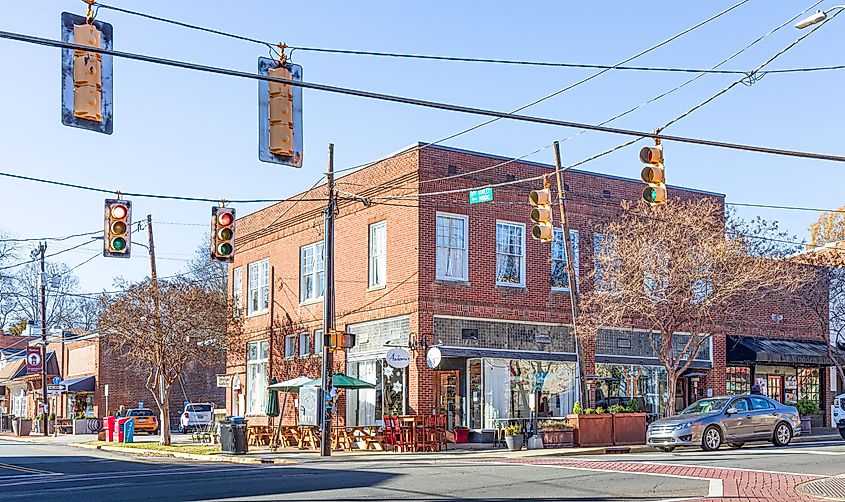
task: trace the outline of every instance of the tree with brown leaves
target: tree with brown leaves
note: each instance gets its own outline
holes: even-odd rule
[[[124,356],[127,361],[139,367],[146,376],[146,385],[160,411],[161,444],[169,445],[171,441],[169,412],[171,387],[180,377],[187,367],[212,364],[220,360],[225,350],[227,333],[239,333],[242,329],[242,318],[234,317],[224,292],[205,288],[192,281],[177,279],[168,281],[145,281],[128,286],[123,293],[110,298],[103,298],[99,324],[99,329],[111,346]]]
[[[648,339],[654,352],[665,368],[668,378],[667,415],[675,414],[675,392],[677,379],[690,367],[694,357],[714,333],[722,332],[728,319],[741,317],[742,313],[770,294],[797,290],[806,280],[800,268],[787,261],[752,256],[745,239],[725,232],[724,207],[710,198],[689,201],[671,200],[664,205],[651,207],[643,203],[633,205],[624,203],[618,219],[597,225],[596,232],[602,234],[601,245],[594,250],[595,266],[589,276],[594,287],[582,296],[582,314],[586,336],[596,336],[599,327],[643,327],[654,334]]]
[[[822,246],[829,243],[845,240],[845,206],[844,206],[833,212],[823,212],[815,223],[811,224],[809,228],[810,232],[810,246]]]

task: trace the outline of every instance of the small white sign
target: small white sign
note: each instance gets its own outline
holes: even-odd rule
[[[438,347],[431,347],[428,351],[426,355],[426,362],[429,367],[435,370],[439,365],[442,359],[442,353]]]
[[[398,368],[399,369],[408,367],[410,364],[411,357],[407,350],[397,347],[389,350],[386,356],[386,360],[388,365],[394,368]]]
[[[109,396],[109,386],[110,385],[106,384],[104,386],[104,396],[107,397]]]
[[[230,387],[229,386],[229,384],[231,380],[231,376],[223,374],[225,375],[216,375],[216,386],[220,388]]]

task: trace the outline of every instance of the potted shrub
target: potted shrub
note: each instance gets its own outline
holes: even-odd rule
[[[801,430],[802,434],[806,433],[809,434],[812,430],[812,422],[811,415],[817,414],[819,410],[818,402],[806,398],[802,398],[796,403],[792,403],[791,405],[796,407],[801,420]]]
[[[646,414],[641,412],[640,413],[638,401],[631,401],[625,405],[614,405],[609,408],[613,422],[613,445],[634,445],[645,444],[646,440]]]
[[[451,430],[447,430],[447,440],[454,443],[465,443],[468,441],[468,437],[469,429],[463,426],[454,426]]]
[[[574,446],[574,431],[573,427],[560,420],[545,420],[539,422],[539,428],[538,433],[541,438],[545,448],[553,448],[570,447]]]
[[[577,446],[608,446],[613,444],[613,436],[612,432],[613,422],[613,415],[605,413],[603,408],[593,409],[591,408],[583,409],[581,403],[577,401],[573,407],[573,413],[567,416],[566,423],[574,429],[574,441]]]
[[[518,451],[522,449],[524,439],[520,425],[516,424],[505,426],[505,440],[507,447],[510,451]]]
[[[31,432],[32,428],[32,419],[28,418],[23,418],[17,417],[12,421],[13,433],[17,436],[29,436]]]

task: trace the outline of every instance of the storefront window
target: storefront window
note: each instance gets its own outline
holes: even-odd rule
[[[400,415],[405,413],[405,370],[390,367],[383,359],[348,362],[347,372],[349,376],[374,384],[374,389],[347,390],[347,423],[354,425],[362,425],[383,424],[383,415]]]
[[[246,414],[263,414],[265,406],[267,393],[268,359],[269,361],[268,341],[262,341],[250,342],[248,346],[247,367],[247,405]]]
[[[819,402],[820,400],[820,387],[819,368],[802,368],[797,370],[797,396],[798,400],[803,399],[807,399]]]
[[[751,382],[751,370],[747,367],[738,367],[735,366],[726,368],[726,386],[727,394],[732,395],[746,394],[750,392]]]
[[[637,400],[644,412],[663,417],[668,396],[668,378],[665,368],[654,366],[603,364],[596,364],[596,374],[603,379],[597,380],[596,389],[596,400],[597,406],[607,407],[614,404],[624,404],[631,400]]]

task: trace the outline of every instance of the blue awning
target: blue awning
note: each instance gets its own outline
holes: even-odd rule
[[[95,389],[95,375],[79,377],[61,381],[60,384],[66,387],[66,392],[93,392]]]

